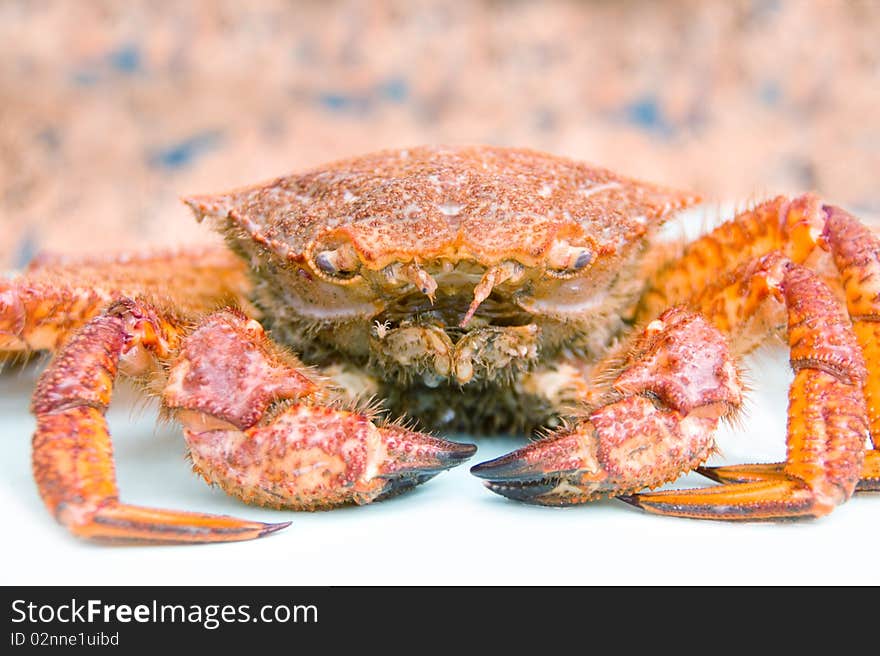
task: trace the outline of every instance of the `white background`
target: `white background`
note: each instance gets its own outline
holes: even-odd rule
[[[857,496],[825,518],[798,522],[733,524],[651,516],[618,501],[606,500],[579,507],[557,509],[523,506],[488,492],[468,471],[468,465],[497,456],[523,443],[511,438],[480,439],[478,452],[469,464],[441,475],[412,492],[385,502],[318,513],[272,511],[247,506],[202,483],[189,469],[179,428],[167,425],[156,427],[153,408],[134,410],[134,393],[123,384],[109,415],[114,432],[121,497],[129,503],[228,514],[264,521],[294,520],[288,529],[257,541],[211,545],[155,546],[105,546],[74,539],[50,517],[39,498],[30,474],[30,438],[34,423],[27,410],[35,373],[28,370],[0,375],[0,433],[5,447],[0,462],[0,500],[4,525],[0,563],[3,584],[290,584],[294,585],[391,584],[880,584],[880,569],[871,565],[880,537],[880,494]],[[782,350],[764,350],[748,361],[755,388],[743,430],[718,435],[725,462],[780,459],[784,454],[785,390],[790,377]],[[676,485],[704,485],[702,477],[690,475]]]

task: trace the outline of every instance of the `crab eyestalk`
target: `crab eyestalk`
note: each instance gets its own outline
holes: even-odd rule
[[[344,278],[353,276],[357,271],[360,265],[360,261],[354,248],[349,243],[344,243],[335,248],[323,250],[316,252],[314,257],[314,261],[318,269],[328,276]]]
[[[588,248],[580,246],[573,246],[565,241],[557,241],[549,250],[547,256],[547,264],[549,269],[560,275],[570,274],[574,274],[582,270],[592,262],[594,255]]]
[[[438,285],[432,276],[424,269],[414,262],[412,262],[402,267],[401,272],[404,279],[412,284],[434,304],[435,295]]]

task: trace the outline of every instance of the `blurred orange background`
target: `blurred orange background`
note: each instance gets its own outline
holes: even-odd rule
[[[822,0],[499,2],[298,2],[267,0],[250,2],[130,0],[126,2],[2,0],[0,10],[0,259],[4,268],[22,266],[38,251],[82,252],[192,243],[212,239],[177,200],[184,194],[218,191],[375,149],[427,143],[479,142],[531,147],[597,163],[637,177],[699,191],[710,201],[746,201],[779,192],[815,190],[871,221],[880,213],[880,2]]]

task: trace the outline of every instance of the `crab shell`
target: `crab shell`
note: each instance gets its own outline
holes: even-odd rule
[[[698,201],[696,196],[624,178],[607,170],[529,150],[475,146],[471,147],[426,147],[382,152],[337,162],[319,169],[222,194],[187,198],[199,220],[209,216],[234,250],[249,261],[255,283],[255,301],[275,336],[298,350],[306,360],[319,361],[332,355],[370,364],[387,378],[394,371],[401,379],[448,380],[459,384],[497,378],[501,373],[530,366],[566,346],[597,354],[621,327],[621,314],[637,297],[642,285],[636,264],[648,237],[671,213]]]

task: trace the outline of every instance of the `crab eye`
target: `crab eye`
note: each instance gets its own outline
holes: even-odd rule
[[[566,277],[567,276],[574,275],[587,267],[593,260],[594,255],[591,250],[585,247],[577,246],[572,246],[564,242],[561,242],[554,245],[548,254],[547,262],[548,266],[548,271],[553,275]]]
[[[575,260],[572,267],[575,270],[579,270],[583,268],[589,264],[592,260],[592,253],[588,250],[582,250]]]
[[[360,265],[360,261],[352,246],[348,244],[343,244],[337,248],[319,251],[315,254],[314,259],[315,264],[320,271],[330,276],[345,279],[354,277],[358,272]]]

